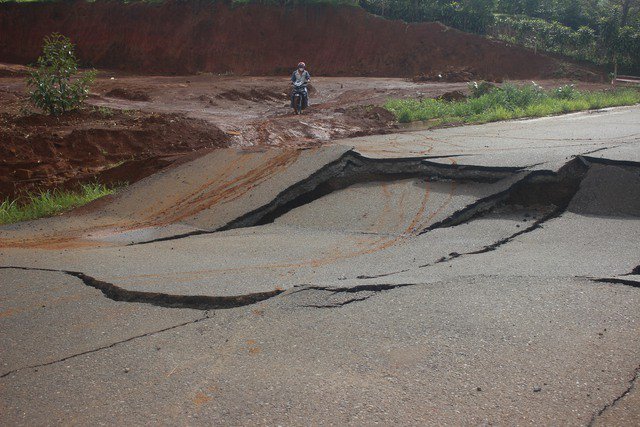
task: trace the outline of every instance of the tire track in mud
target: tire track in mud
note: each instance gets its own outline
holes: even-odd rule
[[[179,199],[170,207],[157,212],[154,212],[147,216],[147,221],[151,222],[155,221],[159,222],[170,215],[170,211],[175,212],[179,211],[181,207],[187,205],[187,203],[193,200],[197,200],[200,194],[204,193],[209,188],[215,185],[222,186],[225,178],[232,169],[239,166],[241,164],[246,160],[243,156],[238,156],[231,161],[226,167],[216,174],[214,178],[204,183],[197,189]]]

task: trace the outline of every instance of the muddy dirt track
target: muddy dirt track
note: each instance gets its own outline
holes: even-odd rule
[[[102,72],[92,90],[88,111],[68,114],[58,119],[22,112],[27,106],[23,81],[26,68],[14,65],[1,65],[0,69],[6,77],[0,77],[0,136],[3,140],[0,153],[0,196],[7,197],[38,188],[71,187],[77,183],[95,180],[109,184],[132,183],[169,165],[202,155],[209,149],[227,146],[250,147],[300,147],[317,146],[339,138],[388,133],[399,130],[392,115],[380,107],[387,99],[404,97],[421,98],[437,97],[449,93],[467,92],[467,83],[415,83],[405,79],[379,78],[314,78],[311,93],[311,106],[302,117],[293,116],[288,106],[289,83],[286,77],[243,77],[203,75],[181,77],[133,76],[115,72]],[[565,80],[540,81],[543,86],[550,88],[569,82]],[[606,84],[578,83],[581,88],[597,89],[608,88]]]

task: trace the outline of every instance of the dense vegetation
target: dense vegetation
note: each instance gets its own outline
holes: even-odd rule
[[[432,127],[448,124],[473,123],[482,123],[524,117],[539,117],[569,112],[640,103],[640,91],[633,89],[627,89],[612,91],[584,92],[576,90],[573,86],[567,85],[547,91],[535,84],[518,87],[511,84],[506,84],[499,88],[487,83],[471,83],[471,97],[464,100],[450,102],[438,99],[405,99],[389,100],[384,107],[394,113],[400,122],[425,121]]]
[[[367,10],[384,16],[412,21],[439,21],[455,28],[487,35],[542,51],[559,53],[613,68],[615,63],[620,64],[622,73],[640,73],[640,0],[424,0],[360,0],[360,4]]]

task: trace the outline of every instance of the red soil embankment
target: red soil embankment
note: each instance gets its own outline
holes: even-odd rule
[[[192,153],[197,150],[217,148],[227,145],[229,138],[215,126],[206,122],[177,115],[158,114],[139,112],[125,112],[114,110],[106,116],[97,110],[82,110],[68,113],[58,117],[38,115],[17,116],[0,112],[0,201],[5,198],[12,198],[26,191],[34,191],[52,188],[73,187],[76,183],[96,180],[105,184],[131,183],[151,174],[178,160],[180,156]]]
[[[305,60],[315,75],[387,76],[408,77],[462,67],[472,69],[479,78],[502,78],[521,79],[550,77],[567,71],[558,60],[520,48],[449,28],[438,23],[409,24],[380,18],[354,7],[335,7],[326,5],[286,8],[258,5],[232,6],[222,2],[202,1],[125,4],[117,1],[30,3],[0,3],[0,62],[31,63],[40,55],[43,37],[55,31],[68,35],[77,46],[78,55],[85,65],[144,73],[185,74],[204,72],[264,75],[287,73],[301,60]]]

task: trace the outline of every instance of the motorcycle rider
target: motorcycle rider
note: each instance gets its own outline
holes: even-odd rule
[[[297,69],[293,73],[291,77],[291,82],[295,85],[296,83],[305,85],[309,82],[311,78],[309,73],[306,69],[306,64],[303,62],[299,62]],[[303,108],[306,108],[308,105],[308,91],[304,97],[303,104]],[[291,107],[295,109],[294,104],[294,91],[292,91],[291,98]]]

